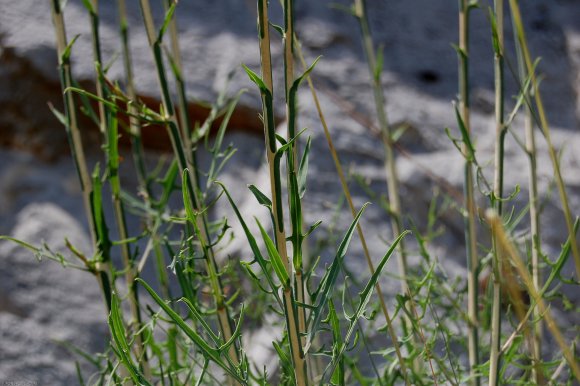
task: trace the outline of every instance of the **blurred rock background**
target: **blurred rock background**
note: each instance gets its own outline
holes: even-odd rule
[[[55,251],[63,251],[65,236],[83,246],[87,238],[82,202],[63,127],[53,116],[47,104],[62,108],[54,35],[48,2],[0,0],[0,234],[8,234],[37,244],[45,240]],[[457,59],[452,44],[457,42],[457,11],[455,2],[415,0],[368,2],[375,43],[384,46],[384,81],[390,122],[408,127],[401,141],[406,152],[398,157],[405,213],[420,226],[436,188],[450,196],[462,192],[462,158],[444,133],[444,127],[456,128],[452,104],[457,91]],[[47,261],[37,262],[32,254],[6,242],[0,242],[0,381],[28,381],[43,385],[76,383],[74,356],[56,341],[68,341],[90,352],[104,349],[107,325],[97,286],[88,275]],[[195,0],[180,2],[176,9],[186,79],[192,107],[200,100],[212,101],[223,88],[229,71],[237,70],[228,87],[232,95],[242,88],[251,90],[242,97],[236,125],[232,125],[226,139],[240,148],[221,177],[232,191],[244,214],[260,210],[245,187],[248,183],[261,184],[267,177],[260,124],[256,124],[260,95],[241,70],[241,62],[256,70],[259,66],[255,5],[252,1],[226,0],[211,2]],[[353,173],[360,174],[377,193],[386,192],[382,145],[373,132],[352,118],[353,113],[374,122],[374,110],[367,68],[362,51],[358,26],[353,18],[332,6],[336,1],[296,1],[296,27],[308,62],[323,54],[313,76],[322,90],[321,99],[342,164]],[[540,0],[521,4],[533,56],[541,56],[542,91],[556,146],[563,151],[562,166],[574,216],[580,213],[580,4],[577,0]],[[492,160],[494,140],[493,95],[493,59],[486,1],[480,1],[482,7],[472,13],[471,51],[472,127],[481,164]],[[300,124],[313,139],[305,214],[309,223],[323,218],[327,232],[341,191],[308,88],[303,87],[299,93],[301,112]],[[77,81],[90,88],[94,76],[88,15],[80,0],[69,0],[65,10],[68,38],[81,34],[73,49],[73,70]],[[138,94],[158,101],[155,74],[137,2],[130,2],[129,23]],[[451,210],[443,217],[446,233],[431,245],[433,255],[439,258],[452,277],[464,274],[462,219],[456,211]],[[555,194],[542,213],[544,250],[552,258],[565,240],[566,229]],[[363,222],[374,258],[382,255],[391,236],[385,213],[376,205],[364,215]],[[523,187],[517,201],[522,207],[527,200],[527,160],[508,135],[506,190],[518,183]],[[111,61],[120,50],[115,2],[101,2],[101,32],[104,60]],[[540,186],[545,195],[553,175],[543,140],[538,135]],[[346,264],[355,272],[367,275],[359,243],[354,241]],[[278,71],[275,81],[276,90],[283,90],[281,43],[273,44],[273,62]],[[245,255],[244,238],[238,236],[227,251],[233,255]],[[350,215],[344,210],[334,227],[340,235],[350,222]],[[122,62],[116,58],[109,72],[110,79],[122,79]],[[99,161],[98,149],[91,140],[86,143],[92,163]],[[363,190],[353,183],[357,205],[369,200]],[[387,279],[383,285],[387,293],[397,293],[398,283]],[[273,21],[281,23],[279,4],[271,1]],[[508,69],[508,98],[517,92]],[[516,119],[512,129],[523,136],[522,120]],[[512,53],[513,36],[506,28],[506,45]],[[123,175],[127,187],[135,186],[133,175]],[[161,2],[154,2],[156,15],[163,16]],[[571,326],[580,320],[560,320]],[[571,293],[572,300],[579,301],[580,294]],[[152,159],[164,151],[155,148]],[[284,112],[283,104],[278,104],[280,117]],[[515,57],[507,57],[515,69]]]

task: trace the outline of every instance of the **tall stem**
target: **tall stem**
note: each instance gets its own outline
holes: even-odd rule
[[[479,364],[479,348],[478,327],[479,323],[478,308],[478,281],[479,263],[477,253],[476,220],[476,211],[474,195],[474,166],[470,158],[466,157],[464,168],[464,198],[466,210],[465,221],[465,233],[466,251],[468,271],[467,275],[468,293],[468,350],[472,385],[479,386],[480,380],[476,369]],[[459,0],[459,112],[464,125],[468,133],[470,133],[470,110],[469,87],[469,20],[470,6],[468,0]],[[467,144],[463,144],[463,152],[468,153]]]
[[[294,29],[294,0],[284,0],[284,18],[285,22],[284,39],[284,60],[285,76],[286,108],[288,128],[288,140],[294,138],[296,134],[297,115],[296,102],[291,100],[290,91],[294,81],[294,40],[295,36]],[[292,260],[295,271],[295,278],[296,300],[302,304],[306,304],[305,293],[305,286],[303,278],[303,242],[302,237],[303,227],[302,210],[294,208],[295,215],[291,216],[292,227],[293,231],[293,256]],[[293,174],[295,175],[298,169],[298,140],[296,140],[288,158],[288,174],[291,179]],[[301,343],[304,347],[306,343],[306,318],[304,306],[297,306],[299,333],[304,334]],[[294,205],[301,206],[300,197]]]
[[[361,29],[364,49],[371,78],[375,104],[385,155],[385,167],[388,190],[389,211],[391,219],[392,230],[395,238],[403,232],[399,182],[391,130],[385,108],[385,97],[381,82],[381,69],[377,68],[377,62],[371,33],[367,17],[365,0],[355,0],[355,15],[359,21]],[[411,295],[408,283],[408,270],[405,245],[402,239],[397,248],[398,262],[402,293]],[[408,346],[410,352],[418,347],[418,343],[415,337],[411,321],[405,312],[402,317],[404,334],[411,335]],[[415,370],[419,368],[420,364],[417,359],[414,363]]]
[[[130,100],[127,106],[130,115],[129,119],[133,158],[135,165],[140,186],[142,192],[146,194],[146,199],[151,199],[151,192],[149,186],[146,169],[144,151],[141,138],[141,128],[139,120],[137,117],[137,108],[135,104],[137,100],[137,96],[134,84],[133,68],[129,44],[129,32],[128,28],[126,4],[125,0],[118,0],[119,19],[121,40],[123,61],[125,73],[125,78],[127,94]]]
[[[546,140],[549,154],[552,164],[567,228],[573,257],[574,257],[577,279],[580,279],[580,253],[577,240],[575,236],[573,222],[566,190],[562,175],[558,157],[551,140],[550,130],[540,92],[537,78],[535,74],[534,67],[528,47],[518,2],[517,0],[509,0],[510,6],[515,27],[517,31],[517,37],[520,44],[526,68],[531,80],[531,84],[535,103],[539,120],[539,125]]]
[[[494,0],[494,8],[493,37],[494,43],[495,103],[496,137],[495,149],[494,188],[491,201],[500,219],[502,214],[504,145],[506,129],[504,122],[504,75],[503,52],[504,43],[503,12],[503,0]],[[501,263],[503,259],[501,255],[502,251],[499,247],[496,238],[492,234],[492,246],[493,250],[492,269],[493,280],[492,285],[493,294],[492,303],[492,321],[491,326],[492,330],[490,358],[489,385],[497,385],[499,372],[501,328],[501,292],[502,270]]]
[[[542,278],[539,265],[541,253],[539,196],[538,189],[536,146],[532,108],[531,103],[532,94],[528,89],[524,90],[524,81],[528,78],[528,74],[525,64],[520,43],[517,38],[517,33],[514,27],[520,82],[520,87],[526,102],[524,122],[525,130],[525,146],[529,164],[529,181],[528,185],[529,193],[529,207],[531,242],[531,262],[532,278],[535,289],[540,293],[542,286]],[[545,378],[540,368],[541,360],[542,339],[543,333],[542,334],[543,323],[539,309],[536,306],[533,311],[533,318],[535,321],[532,331],[532,341],[531,354],[533,363],[532,372],[532,376],[535,383],[540,385],[545,383]]]
[[[179,129],[180,126],[173,103],[171,99],[162,56],[161,43],[156,35],[149,0],[140,0],[141,9],[149,42],[154,58],[162,99],[163,106],[167,121],[167,125],[173,149],[181,171],[187,171],[182,180],[188,190],[192,208],[199,213],[195,219],[194,229],[201,245],[218,315],[218,321],[221,332],[225,340],[232,336],[231,320],[229,316],[211,241],[209,235],[207,221],[201,199],[198,194],[199,183],[197,173],[197,166],[188,140],[183,138],[189,137],[191,131],[186,128]],[[187,109],[184,85],[181,75],[181,68],[176,67],[177,76],[182,111]],[[232,362],[237,365],[239,361],[235,345],[231,345],[228,354]],[[189,125],[188,119],[183,119],[182,124]],[[174,52],[173,56],[178,56],[179,52]],[[174,41],[173,47],[177,48]],[[175,26],[172,31],[176,31]]]
[[[81,188],[85,210],[89,224],[89,228],[93,246],[97,249],[99,248],[95,217],[92,208],[91,198],[93,194],[93,187],[91,177],[89,173],[80,133],[73,94],[65,91],[72,86],[72,73],[70,65],[70,47],[68,47],[64,20],[60,1],[54,0],[51,3],[51,8],[52,18],[55,29],[61,81],[61,85],[64,96],[64,103],[66,122],[65,128],[66,130],[75,168],[77,172]],[[107,309],[111,310],[111,300],[110,261],[104,260],[97,265],[97,279],[102,291]]]
[[[269,28],[268,5],[266,0],[258,0],[258,30],[261,62],[262,78],[270,94],[262,93],[263,116],[267,157],[269,166],[272,201],[272,209],[274,221],[276,246],[290,276],[292,277],[293,265],[288,256],[285,231],[282,199],[280,170],[276,166],[275,156],[276,150],[276,145],[273,108],[272,104],[273,88]],[[296,308],[291,287],[285,287],[284,292],[284,304],[290,348],[294,365],[296,381],[298,385],[307,385],[306,363],[301,340],[299,336],[299,318],[296,314]],[[293,78],[292,64],[288,65],[285,59],[285,70],[286,82]],[[290,21],[292,16],[291,11],[285,15]],[[289,135],[293,135],[291,126],[289,122]],[[287,26],[290,30],[292,35],[292,26]],[[293,165],[293,159],[288,165]],[[288,9],[292,8],[285,3]]]

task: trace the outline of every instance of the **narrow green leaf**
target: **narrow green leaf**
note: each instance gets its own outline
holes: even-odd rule
[[[498,30],[497,19],[492,7],[488,7],[488,16],[490,21],[492,32],[492,42],[493,50],[496,55],[501,56],[502,52],[499,40],[499,35]],[[499,27],[503,29],[503,26]]]
[[[293,363],[288,355],[276,341],[273,341],[272,343],[276,352],[277,352],[281,365],[284,370],[284,373],[294,381],[292,384],[295,384],[295,374]]]
[[[151,385],[140,371],[131,358],[131,349],[128,344],[125,334],[126,333],[121,316],[119,300],[117,294],[113,292],[112,295],[112,301],[111,308],[108,320],[113,340],[117,348],[116,352],[124,366],[128,371],[131,377],[136,384],[143,385]]]
[[[457,105],[455,105],[454,108],[459,128],[462,136],[462,140],[465,145],[468,153],[464,155],[468,161],[473,162],[475,159],[475,149],[472,144],[469,131],[465,124],[461,115],[459,112]]]
[[[173,2],[169,8],[167,9],[161,29],[159,31],[157,39],[157,43],[161,43],[166,30],[173,17],[174,12],[176,7],[177,2]]]
[[[254,72],[249,68],[246,65],[242,64],[242,66],[246,72],[252,82],[256,84],[259,88],[262,93],[265,93],[270,95],[271,97],[271,92],[266,85],[259,75]]]
[[[277,250],[275,244],[259,222],[257,218],[254,218],[260,230],[262,237],[264,241],[273,266],[275,272],[278,278],[284,287],[287,288],[290,284],[289,274],[288,273],[285,264],[282,260],[280,255]]]
[[[90,202],[93,215],[94,225],[96,231],[97,243],[98,248],[104,262],[108,262],[110,259],[110,253],[111,243],[108,234],[108,228],[102,205],[103,201],[102,192],[102,185],[100,173],[100,167],[98,163],[95,166],[92,177],[93,181],[93,189],[90,193]]]
[[[306,184],[307,180],[309,155],[311,144],[311,138],[309,137],[306,144],[303,155],[300,162],[298,173],[298,189],[300,198],[303,198],[306,190]]]
[[[74,45],[77,40],[80,36],[80,34],[76,34],[73,38],[67,45],[61,56],[61,63],[66,63],[69,61],[73,45]]]
[[[375,82],[379,82],[381,77],[381,75],[383,68],[383,56],[384,46],[380,45],[377,51],[376,56],[376,62],[374,70],[374,76]]]
[[[255,239],[248,227],[242,216],[226,188],[221,182],[215,182],[220,186],[221,186],[237,217],[241,224],[252,251],[254,255],[256,261],[260,267],[277,301],[279,306],[282,307],[282,301],[279,296],[278,291],[278,286],[275,285],[270,275],[269,261],[265,259],[262,255]]]
[[[98,102],[103,103],[106,107],[111,109],[111,111],[116,112],[118,111],[118,106],[114,103],[110,101],[100,97],[85,90],[75,87],[67,87],[64,91],[64,93],[73,92],[74,92],[82,96],[88,97]]]
[[[270,26],[279,34],[281,38],[283,38],[285,34],[284,28],[282,26],[275,24],[271,22],[270,21]]]
[[[92,14],[96,13],[90,1],[88,0],[82,0],[82,2],[86,9]]]
[[[212,347],[193,329],[184,321],[182,317],[178,314],[162,300],[159,296],[146,282],[139,278],[135,280],[142,285],[153,298],[155,301],[165,312],[197,346],[205,356],[213,361],[235,379],[242,384],[247,384],[245,380],[241,378],[235,370],[230,367],[227,363],[222,360],[220,351]]]
[[[329,324],[332,331],[333,341],[333,355],[339,352],[342,347],[343,343],[339,320],[336,311],[334,304],[331,299],[328,304],[329,308]],[[341,358],[336,369],[333,374],[331,379],[333,384],[343,386],[345,385],[345,377],[344,358]]]
[[[329,365],[325,370],[322,380],[322,384],[326,381],[328,376],[333,374],[335,369],[342,357],[350,339],[357,326],[357,321],[363,316],[372,294],[375,287],[383,270],[402,238],[407,235],[410,231],[404,231],[396,239],[381,260],[376,269],[363,290],[359,295],[359,302],[356,311],[350,320],[350,324],[344,339],[344,343],[340,351],[334,355]]]
[[[182,193],[184,205],[187,217],[187,219],[191,224],[196,225],[196,214],[192,205],[191,196],[189,190],[189,172],[187,168],[182,171]]]
[[[259,204],[268,208],[271,210],[272,206],[272,201],[254,185],[253,184],[248,186],[248,187],[253,194],[257,200]]]
[[[336,255],[330,267],[326,272],[316,290],[312,295],[312,301],[315,306],[314,310],[310,314],[308,323],[309,327],[306,347],[309,347],[319,329],[322,316],[330,297],[330,291],[334,288],[342,263],[356,227],[364,211],[369,204],[365,203],[354,218],[338,248]]]

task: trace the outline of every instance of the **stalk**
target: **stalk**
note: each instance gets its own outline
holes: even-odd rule
[[[89,11],[91,28],[94,59],[96,66],[102,68],[102,58],[100,46],[99,23],[98,6],[99,0],[91,0],[90,7],[88,7],[89,3],[85,2]],[[108,142],[107,123],[107,113],[104,104],[99,101],[98,103],[100,130],[105,139],[105,142]],[[101,99],[103,99],[106,93],[102,79],[97,69],[96,80],[96,86],[97,96]]]
[[[128,240],[128,235],[124,207],[120,198],[121,186],[119,175],[118,133],[117,120],[111,116],[112,112],[100,100],[98,104],[100,124],[100,130],[103,136],[106,147],[108,178],[111,185],[111,190],[114,214],[116,222],[120,240]],[[141,326],[141,318],[139,301],[135,282],[136,274],[129,243],[123,243],[120,245],[129,295],[131,318],[130,324],[139,332]],[[102,101],[107,94],[104,83],[103,76],[102,54],[100,46],[98,0],[91,0],[89,11],[91,22],[94,61],[96,66],[96,83],[98,96]],[[140,359],[146,377],[151,376],[146,353],[143,348],[143,340],[141,334],[136,334],[135,355]]]
[[[528,47],[518,2],[517,0],[509,0],[510,7],[517,34],[518,41],[521,47],[526,69],[530,77],[533,94],[539,120],[539,125],[546,140],[548,147],[549,155],[552,163],[566,224],[572,252],[574,258],[577,278],[580,279],[580,253],[574,231],[574,227],[567,194],[560,167],[559,160],[551,140],[550,129],[545,112],[537,78],[535,74],[534,67]]]
[[[325,116],[322,110],[318,96],[310,75],[307,80],[324,132],[335,167],[337,171],[342,188],[349,206],[353,219],[356,217],[357,211],[354,205],[352,198],[340,160],[334,146],[326,120]],[[407,385],[410,385],[408,378],[406,366],[393,325],[380,284],[377,282],[375,289],[378,295],[379,301],[394,348],[401,367],[401,372]],[[372,276],[375,272],[375,270],[361,225],[357,222],[357,232],[360,239],[367,264]],[[300,46],[297,44],[298,48],[297,52],[303,68],[307,68]]]
[[[286,108],[288,127],[288,140],[294,138],[296,134],[297,113],[295,104],[291,99],[290,90],[294,81],[294,41],[295,37],[294,28],[294,0],[284,0],[284,18],[285,22],[284,39],[284,60],[285,76]],[[295,271],[295,279],[296,299],[298,303],[306,304],[305,293],[305,286],[303,278],[303,257],[302,238],[303,226],[302,211],[298,208],[294,208],[295,214],[291,218],[293,233],[293,263]],[[294,145],[287,160],[288,164],[289,176],[295,174],[298,169],[298,139]],[[299,331],[303,336],[301,342],[302,347],[306,344],[306,317],[304,307],[297,306]],[[300,201],[296,205],[300,206]]]
[[[123,62],[125,71],[125,77],[127,94],[130,100],[127,106],[129,113],[129,129],[131,136],[133,158],[137,171],[137,175],[142,192],[146,194],[147,199],[151,198],[151,192],[148,181],[144,156],[144,151],[141,138],[141,128],[139,120],[137,117],[138,112],[135,104],[137,100],[137,96],[134,84],[133,68],[131,55],[129,47],[129,35],[127,17],[126,4],[125,0],[118,0],[119,19],[122,49]]]
[[[466,252],[468,271],[467,275],[468,293],[468,347],[471,382],[474,386],[480,386],[480,379],[476,369],[479,364],[479,350],[478,327],[479,323],[478,308],[478,281],[479,263],[477,253],[476,220],[476,209],[474,195],[474,167],[471,157],[465,157],[464,176],[464,199],[466,208],[465,225]],[[459,48],[458,52],[459,62],[459,113],[463,124],[468,134],[470,133],[470,110],[469,87],[469,18],[470,6],[468,0],[459,0]],[[465,155],[469,152],[468,145],[463,142],[462,149]]]
[[[366,5],[364,0],[355,0],[355,16],[360,24],[363,42],[363,46],[367,61],[371,78],[375,104],[385,155],[385,167],[388,192],[389,209],[392,229],[395,237],[403,233],[400,195],[399,194],[399,182],[390,125],[386,113],[384,91],[381,84],[381,68],[378,68],[366,11]],[[411,294],[408,282],[408,268],[405,245],[402,239],[397,248],[398,254],[399,273],[401,280],[401,290],[403,294]],[[411,336],[408,346],[410,354],[419,345],[414,334],[413,325],[408,315],[404,313],[402,318],[404,334]],[[413,364],[416,371],[420,366],[419,361],[415,360]]]
[[[494,18],[492,31],[494,44],[495,102],[496,135],[495,152],[494,188],[491,201],[500,219],[502,214],[504,144],[506,129],[504,122],[504,75],[503,52],[504,43],[503,20],[503,0],[494,0]],[[493,280],[492,284],[493,296],[492,302],[491,345],[489,379],[489,386],[498,384],[500,354],[501,324],[501,295],[502,265],[501,249],[498,245],[495,235],[492,234],[493,255],[492,264],[492,270]]]
[[[173,149],[182,173],[182,181],[186,188],[189,202],[184,205],[191,205],[192,209],[199,214],[194,217],[193,225],[204,254],[207,270],[216,306],[218,321],[222,335],[226,342],[232,335],[231,320],[228,314],[227,306],[219,277],[213,249],[209,237],[208,228],[201,201],[196,189],[199,185],[197,173],[197,166],[194,159],[191,146],[186,147],[184,137],[189,136],[180,134],[179,125],[174,106],[171,99],[163,61],[160,37],[156,36],[149,0],[140,0],[141,9],[150,46],[154,57],[160,89],[162,96],[162,103],[165,116],[167,120],[167,126]],[[240,363],[235,345],[232,345],[228,353],[231,361],[236,365]],[[178,80],[181,80],[181,71],[176,69]],[[180,87],[180,91],[184,93],[183,82]],[[183,93],[182,100],[185,98]]]
[[[276,246],[287,271],[291,277],[293,267],[288,257],[284,224],[280,175],[280,171],[276,166],[275,156],[276,148],[275,130],[272,100],[273,85],[269,29],[268,6],[267,0],[258,0],[258,29],[262,78],[268,93],[262,92],[262,101],[267,159],[269,165],[272,202],[272,209],[274,222]],[[307,385],[307,379],[306,364],[302,345],[299,335],[299,319],[296,314],[295,302],[292,296],[292,288],[284,287],[284,304],[288,334],[297,385]],[[289,136],[291,133],[291,124],[289,124]],[[285,75],[289,72],[286,64]],[[291,18],[291,12],[285,15]],[[294,161],[288,163],[292,165]]]
[[[524,91],[522,85],[522,91],[526,100],[524,121],[525,131],[525,146],[528,157],[529,165],[529,196],[530,228],[532,245],[531,246],[531,261],[532,279],[534,286],[537,291],[541,290],[543,282],[539,266],[541,253],[539,196],[537,182],[537,169],[536,148],[532,109],[531,108],[531,94],[529,90]],[[545,380],[544,376],[539,368],[541,361],[542,335],[542,329],[543,325],[538,308],[534,308],[533,315],[535,322],[532,331],[532,337],[533,341],[531,350],[531,354],[533,363],[532,374],[532,378],[536,384],[543,384]],[[521,46],[517,38],[517,33],[514,27],[519,73],[521,82],[528,78],[528,74],[523,57]]]
[[[179,110],[179,123],[182,130],[182,139],[186,150],[186,157],[188,164],[193,170],[196,178],[193,182],[197,192],[201,190],[199,181],[196,154],[193,150],[191,139],[193,131],[189,114],[185,83],[182,75],[183,71],[181,56],[177,31],[177,24],[175,18],[172,18],[169,24],[169,28],[173,66],[177,85]],[[225,297],[223,294],[223,287],[219,278],[218,266],[214,256],[213,247],[207,244],[205,248],[208,252],[209,259],[206,259],[206,268],[213,283],[214,299],[218,307],[218,317],[221,330],[225,341],[229,341],[233,334],[230,314],[225,301]],[[199,214],[197,218],[198,222],[197,225],[201,231],[203,240],[209,240],[208,221],[205,212]],[[236,345],[231,345],[228,350],[228,354],[233,363],[237,366],[240,362]],[[168,0],[164,3],[167,10],[171,5],[173,0]],[[202,202],[198,196],[197,202]]]
[[[70,64],[70,47],[67,42],[65,26],[61,5],[58,0],[52,0],[51,5],[52,20],[55,28],[61,83],[64,97],[65,121],[65,126],[73,160],[78,176],[81,188],[85,210],[89,224],[89,229],[93,245],[98,251],[100,248],[96,220],[92,205],[93,187],[86,160],[82,143],[75,106],[73,94],[66,91],[72,84],[72,74]],[[107,310],[111,310],[111,283],[109,278],[110,272],[110,261],[106,258],[108,254],[102,254],[103,261],[97,264],[95,273],[103,294]]]

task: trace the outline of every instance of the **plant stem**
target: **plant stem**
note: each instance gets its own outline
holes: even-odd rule
[[[399,182],[390,125],[388,121],[385,106],[385,97],[381,82],[381,75],[382,69],[378,68],[366,11],[366,5],[364,0],[355,0],[354,13],[361,27],[363,46],[367,61],[371,78],[375,104],[385,155],[385,166],[388,191],[389,213],[391,217],[392,230],[395,238],[403,232]],[[405,245],[402,239],[398,246],[398,258],[399,274],[401,281],[401,294],[411,294],[408,282],[408,271]],[[419,346],[413,330],[412,322],[405,312],[402,317],[404,334],[412,336],[408,344],[409,354]],[[415,360],[413,366],[417,371],[420,367],[419,360]]]
[[[163,62],[160,37],[156,36],[149,0],[140,0],[141,9],[150,46],[154,57],[162,99],[163,108],[166,116],[168,129],[173,149],[183,176],[182,180],[189,194],[192,208],[199,213],[195,218],[194,227],[203,251],[207,270],[216,306],[221,333],[225,341],[232,337],[231,319],[229,317],[212,245],[210,241],[207,223],[201,200],[198,194],[199,181],[197,174],[197,167],[191,146],[187,146],[184,137],[189,137],[190,131],[182,128],[180,135],[179,124],[170,95]],[[240,364],[236,348],[233,344],[228,352],[230,359],[235,365]],[[179,87],[182,94],[180,100],[186,106],[181,106],[182,111],[187,109],[183,83],[182,81]],[[181,79],[181,68],[174,67],[179,82]],[[174,52],[174,56],[180,55]]]
[[[285,79],[286,103],[288,130],[288,140],[294,139],[296,132],[297,114],[296,105],[291,99],[290,90],[294,81],[294,41],[295,37],[294,28],[294,0],[284,0],[284,15],[285,25],[284,36],[284,57]],[[293,232],[293,263],[295,271],[295,290],[297,302],[304,304],[306,303],[305,294],[305,285],[303,279],[303,241],[301,235],[303,231],[302,211],[298,210],[297,216],[291,216]],[[296,140],[287,160],[288,162],[289,177],[298,170],[298,140]],[[298,305],[298,323],[300,334],[304,334],[300,342],[303,347],[306,343],[306,317],[304,307]],[[302,205],[298,201],[295,205]]]
[[[137,100],[137,96],[134,85],[133,68],[129,44],[129,33],[128,28],[126,4],[125,0],[118,0],[119,19],[123,59],[125,74],[126,89],[130,100],[127,106],[130,115],[129,119],[133,158],[136,169],[141,191],[146,195],[146,199],[150,200],[152,196],[148,181],[145,163],[144,151],[141,138],[141,128],[139,120],[137,117],[137,109],[135,105]]]
[[[551,140],[550,129],[545,112],[534,67],[528,47],[518,2],[517,0],[509,0],[511,10],[515,27],[517,31],[518,40],[521,47],[527,71],[530,77],[539,121],[539,125],[546,140],[549,154],[552,164],[561,202],[569,237],[572,253],[574,258],[577,278],[580,280],[580,254],[577,241],[575,237],[573,222],[566,190],[562,175],[558,157]]]
[[[494,18],[492,31],[494,44],[495,102],[496,135],[495,152],[494,185],[491,201],[500,219],[502,215],[504,144],[506,129],[504,123],[504,75],[503,54],[504,44],[503,11],[503,0],[494,0]],[[503,258],[495,236],[492,233],[492,241],[493,255],[492,264],[493,288],[492,309],[490,365],[489,376],[489,385],[494,386],[498,384],[499,364],[501,353],[500,349],[501,329],[501,284],[503,271],[501,265]]]
[[[529,201],[531,244],[531,266],[533,283],[537,291],[540,291],[542,287],[542,276],[539,268],[541,252],[539,195],[537,181],[537,153],[535,139],[533,116],[531,105],[531,94],[529,90],[523,90],[523,84],[528,76],[522,52],[521,46],[517,38],[517,32],[515,28],[514,29],[521,88],[526,103],[524,120],[525,132],[525,145],[529,163]],[[535,321],[532,333],[532,341],[531,354],[533,363],[532,372],[532,377],[535,383],[540,385],[545,383],[545,378],[540,366],[541,362],[542,334],[543,323],[538,308],[534,308],[533,317]]]
[[[66,122],[65,126],[73,160],[78,176],[81,188],[85,210],[89,224],[89,228],[93,246],[98,250],[99,248],[95,217],[92,208],[91,198],[93,191],[92,179],[89,173],[80,133],[73,94],[66,91],[72,84],[72,73],[70,65],[70,52],[71,48],[67,42],[65,26],[61,5],[59,0],[53,0],[51,10],[53,23],[55,28],[61,83],[64,96],[64,103]],[[102,290],[107,310],[111,310],[111,284],[109,276],[110,272],[110,263],[107,259],[97,264],[97,279]]]
[[[269,30],[268,4],[266,0],[258,0],[258,29],[261,63],[262,79],[268,90],[269,96],[262,92],[262,100],[267,158],[269,166],[272,201],[272,209],[274,222],[276,245],[279,254],[286,267],[288,273],[292,278],[293,265],[288,257],[284,224],[280,175],[280,170],[275,167],[275,160],[276,146],[274,120],[272,101],[273,89],[272,71]],[[307,385],[307,377],[306,364],[302,344],[299,335],[299,328],[291,288],[284,288],[284,303],[288,334],[297,385]],[[288,72],[293,73],[292,64],[289,70],[285,59],[285,74],[288,79]],[[286,18],[292,18],[291,11],[286,13]],[[291,123],[289,125],[289,135],[292,135]]]
[[[112,112],[100,100],[98,103],[100,124],[100,128],[106,147],[108,178],[110,183],[114,213],[120,241],[128,239],[128,234],[123,204],[120,199],[121,185],[118,172],[119,168],[118,139],[117,120],[111,116]],[[124,242],[120,245],[129,295],[130,310],[132,319],[129,323],[135,331],[139,331],[141,327],[140,307],[135,280],[136,276],[134,264],[131,254],[129,243]],[[89,10],[90,15],[94,57],[96,74],[97,96],[103,100],[107,94],[104,84],[102,55],[100,46],[99,25],[99,0],[92,0]],[[143,347],[143,340],[141,334],[136,334],[135,355],[142,360],[141,364],[146,376],[151,377],[146,353]]]
[[[480,385],[480,379],[476,369],[479,364],[479,350],[478,327],[479,323],[478,310],[478,281],[479,263],[477,253],[476,218],[476,209],[474,195],[474,166],[470,157],[466,157],[464,169],[464,198],[466,210],[465,221],[465,233],[466,251],[468,271],[467,275],[468,293],[468,346],[471,381],[472,385],[476,386]],[[459,112],[464,125],[468,133],[470,133],[470,110],[469,87],[469,21],[470,5],[468,0],[459,0]],[[468,145],[464,143],[462,151],[466,154]]]

